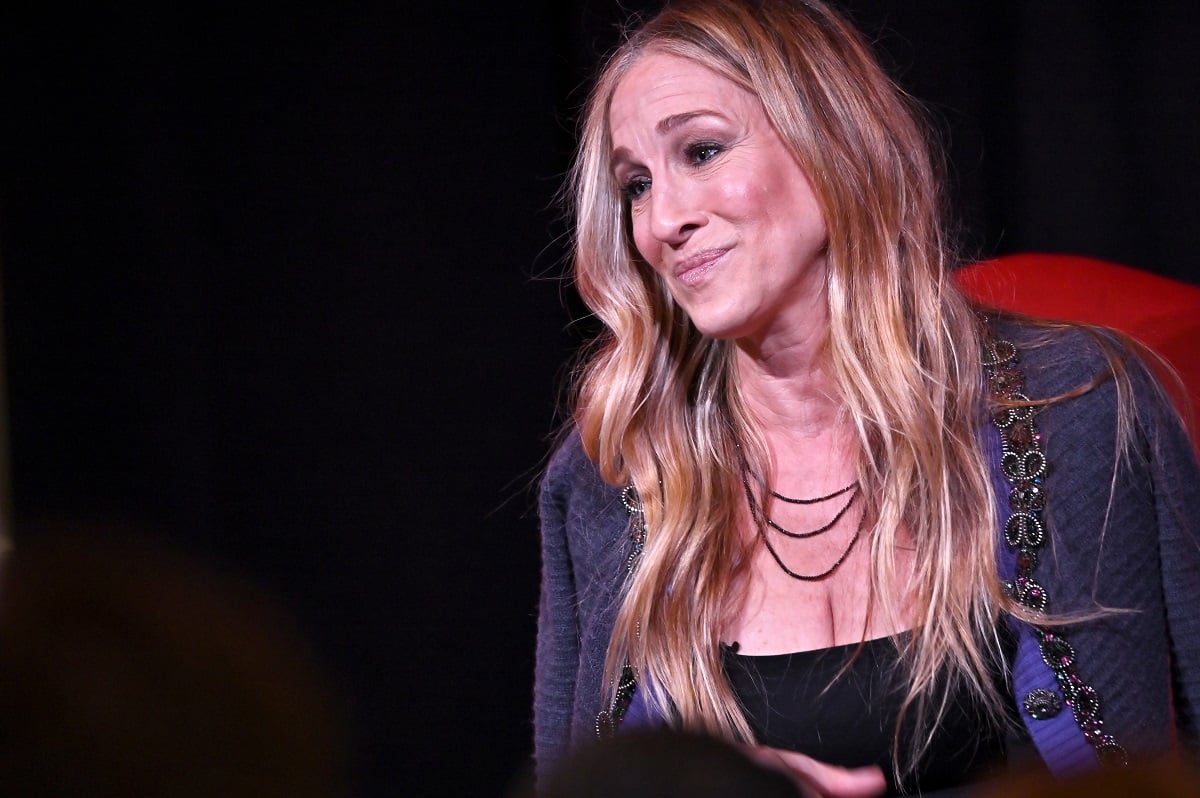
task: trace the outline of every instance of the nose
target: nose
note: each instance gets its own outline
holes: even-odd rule
[[[705,217],[699,205],[695,187],[685,181],[667,180],[655,180],[650,192],[648,214],[648,230],[654,238],[668,245],[677,246],[685,242],[695,230],[704,224]]]

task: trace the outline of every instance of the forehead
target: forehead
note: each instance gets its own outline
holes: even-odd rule
[[[657,125],[676,116],[700,112],[713,112],[743,118],[749,113],[762,113],[756,97],[729,79],[694,60],[666,53],[651,51],[634,62],[616,85],[609,106],[609,127],[614,135],[631,125],[640,128]]]

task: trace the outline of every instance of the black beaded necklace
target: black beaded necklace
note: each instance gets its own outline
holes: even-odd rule
[[[842,507],[829,522],[813,530],[805,532],[795,532],[785,528],[763,512],[751,492],[748,496],[752,511],[757,512],[765,521],[768,526],[786,536],[795,539],[804,539],[814,537],[827,531],[837,524],[857,498],[860,493],[856,490],[859,484],[856,482],[844,488],[823,498],[807,500],[789,500],[796,504],[815,504],[842,495],[848,491],[853,491],[848,499]],[[784,500],[788,500],[771,490],[771,495]]]
[[[751,515],[764,546],[783,572],[791,578],[801,581],[819,581],[833,574],[847,558],[860,538],[865,512],[859,517],[859,522],[845,550],[826,570],[816,574],[800,574],[786,565],[766,533],[768,527],[792,539],[805,539],[817,536],[833,528],[853,505],[860,494],[858,480],[842,488],[826,495],[814,498],[798,498],[788,497],[768,489],[771,496],[789,503],[801,505],[813,505],[839,497],[849,492],[851,496],[829,522],[813,530],[802,532],[796,532],[786,529],[769,516],[755,497],[749,478],[749,469],[738,447],[738,452],[742,481]]]
[[[770,495],[775,498],[791,504],[804,505],[808,505],[817,504],[839,496],[857,488],[859,484],[857,480],[844,487],[826,495],[814,498],[797,498],[789,497],[772,490],[770,491]]]

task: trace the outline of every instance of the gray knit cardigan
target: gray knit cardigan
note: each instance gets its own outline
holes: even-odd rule
[[[1035,575],[1050,597],[1049,611],[1063,614],[1100,608],[1131,610],[1072,625],[1063,631],[1076,652],[1076,673],[1100,698],[1104,728],[1135,760],[1180,745],[1195,757],[1200,715],[1200,471],[1189,439],[1139,363],[1132,366],[1139,408],[1135,450],[1124,460],[1116,461],[1116,387],[1111,379],[1081,396],[1047,406],[1036,416],[1049,466],[1045,482],[1049,536]],[[542,777],[576,746],[595,738],[595,718],[602,707],[602,671],[630,546],[628,514],[620,499],[620,489],[604,483],[573,432],[558,446],[543,480],[540,501],[543,563],[534,698],[535,761]],[[1106,366],[1094,337],[1077,330],[1059,333],[1051,343],[1031,344],[1033,332],[1008,322],[998,328],[998,335],[1016,344],[1029,397],[1054,397],[1091,382]],[[1076,724],[1055,720],[1035,720],[1023,705],[1022,684],[1013,689],[1018,712],[1050,771],[1063,775],[1079,770],[1081,749],[1089,767],[1096,761]],[[1038,677],[1054,690],[1054,679],[1046,667]]]

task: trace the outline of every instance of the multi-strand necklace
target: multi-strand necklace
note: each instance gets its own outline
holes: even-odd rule
[[[850,509],[860,494],[859,484],[857,480],[842,488],[825,495],[812,498],[799,498],[786,496],[776,491],[768,489],[769,494],[774,498],[789,504],[810,506],[827,502],[849,493],[848,499],[827,523],[814,529],[800,532],[789,530],[770,517],[756,498],[750,483],[749,470],[743,459],[741,463],[742,480],[751,514],[763,544],[782,571],[790,577],[802,581],[819,581],[833,574],[849,555],[857,543],[861,533],[864,514],[860,514],[858,524],[845,550],[826,570],[816,574],[801,574],[788,567],[772,543],[767,532],[768,528],[792,539],[806,539],[815,537],[832,529]]]

